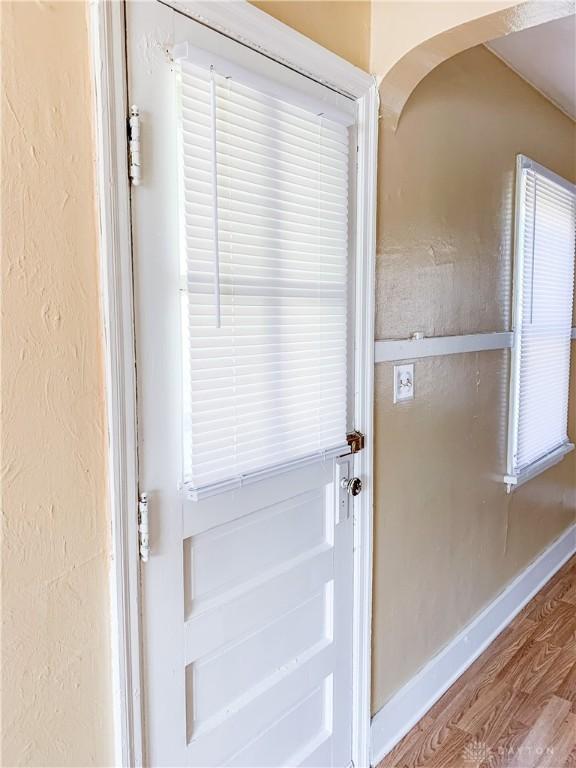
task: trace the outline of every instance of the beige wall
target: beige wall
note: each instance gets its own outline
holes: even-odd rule
[[[371,6],[370,0],[256,0],[253,4],[304,35],[359,67],[368,71],[370,56],[370,40]]]
[[[372,44],[371,59],[371,69],[383,77],[405,56],[429,40],[449,30],[494,13],[501,13],[521,4],[516,0],[467,0],[463,2],[452,0],[374,0],[372,7],[373,17],[371,31]]]
[[[2,2],[2,170],[3,270],[2,381],[3,416],[2,707],[2,765],[77,766],[110,764],[112,760],[111,707],[108,606],[108,518],[105,489],[105,438],[97,250],[93,186],[93,156],[87,25],[83,2]]]
[[[501,479],[505,464],[508,352],[495,351],[416,361],[414,402],[392,405],[392,366],[384,363],[376,367],[376,476],[373,671],[373,708],[374,712],[575,519],[576,466],[573,455],[508,497]],[[386,118],[380,125],[376,338],[401,338],[417,330],[434,335],[506,330],[510,320],[512,198],[515,157],[521,151],[570,179],[576,178],[575,125],[483,47],[474,48],[440,65],[415,89],[395,134]],[[570,415],[572,438],[576,438],[575,408]]]
[[[105,765],[112,761],[111,709],[107,573],[109,548],[105,490],[105,442],[100,320],[98,310],[98,265],[93,193],[93,146],[90,123],[89,52],[84,2],[2,2],[2,186],[4,311],[3,338],[3,603],[2,678],[3,765]],[[475,604],[485,599],[560,530],[570,516],[559,511],[559,497],[566,485],[567,463],[521,493],[502,515],[493,506],[503,505],[500,486],[486,481],[486,472],[496,466],[491,429],[502,426],[497,414],[480,418],[490,390],[499,393],[504,373],[497,352],[458,366],[453,380],[449,374],[457,360],[426,363],[433,377],[417,367],[418,400],[400,419],[390,404],[390,377],[383,365],[378,368],[378,426],[391,437],[379,441],[376,576],[375,708],[465,620]],[[364,0],[262,1],[259,6],[362,68],[369,62],[370,8]],[[466,583],[459,594],[436,595],[434,605],[443,607],[430,640],[416,637],[398,657],[398,634],[423,635],[410,621],[417,614],[428,628],[428,574],[435,575],[434,552],[441,561],[439,585],[448,583],[447,566],[462,567],[460,548],[452,547],[448,556],[438,543],[444,530],[449,542],[459,535],[476,556],[493,555],[499,576],[484,572],[474,584]],[[462,3],[449,3],[439,27],[428,28],[430,17],[411,11],[394,25],[388,16],[374,39],[379,51],[407,52],[420,41],[458,23]],[[380,301],[379,328],[395,323],[395,334],[417,325],[437,332],[470,322],[465,311],[446,313],[445,322],[414,313],[380,270]],[[415,484],[397,477],[384,457],[397,454],[394,434],[402,444],[406,422],[423,440],[414,459],[424,483],[400,499],[398,488]],[[393,159],[387,149],[380,161],[397,175],[379,192],[412,202],[417,194],[413,178],[405,188],[397,179],[405,159]],[[433,295],[442,295],[450,281],[449,251],[442,249],[427,264]],[[404,291],[402,233],[398,227],[390,234],[397,254],[380,236],[380,258],[399,265],[399,291]],[[453,470],[469,442],[482,450],[480,469],[460,479]],[[411,146],[419,130],[412,116],[393,141]],[[502,319],[487,293],[490,311],[475,303],[478,320]],[[436,455],[442,436],[462,435],[456,451],[451,442],[445,454]],[[437,532],[431,543],[409,533],[422,527]],[[471,268],[488,280],[480,259],[470,259]],[[386,562],[393,543],[406,555]],[[384,482],[389,482],[403,511],[394,509],[394,493],[384,494]],[[540,102],[539,112],[557,122],[557,115]],[[451,508],[463,508],[454,533]],[[393,659],[400,673],[384,669],[383,659]],[[417,577],[412,563],[423,551],[422,566]],[[460,395],[447,406],[459,380],[464,384]],[[382,214],[394,223],[393,209],[384,204]],[[417,611],[403,611],[403,600],[412,601]],[[470,531],[464,523],[473,513],[478,518]],[[532,139],[545,145],[543,117],[540,136]],[[435,209],[447,222],[450,210]],[[439,488],[434,471],[447,479]],[[417,250],[414,263],[427,263]],[[486,9],[511,3],[483,3]],[[445,231],[437,240],[450,243]],[[560,151],[546,141],[549,153]],[[399,297],[403,307],[393,314]]]

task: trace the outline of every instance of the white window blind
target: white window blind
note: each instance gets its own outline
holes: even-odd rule
[[[217,73],[183,61],[179,67],[178,107],[180,140],[181,240],[183,289],[184,469],[186,486],[193,497],[239,483],[266,470],[325,453],[345,444],[347,385],[347,305],[349,133],[346,126]]]
[[[576,220],[576,200],[575,187],[522,155],[518,160],[514,308],[515,341],[512,359],[508,483],[515,484],[531,477],[560,459],[571,447],[567,433],[567,425],[572,314],[574,287],[574,259]]]

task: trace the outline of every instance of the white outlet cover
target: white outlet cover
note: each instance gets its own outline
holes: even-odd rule
[[[395,365],[394,368],[394,403],[397,403],[414,399],[414,363],[409,364]]]

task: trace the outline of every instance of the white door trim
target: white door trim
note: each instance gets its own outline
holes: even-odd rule
[[[127,103],[124,3],[105,0],[90,0],[90,20],[98,196],[102,300],[105,340],[109,497],[112,531],[111,592],[116,764],[128,766],[144,764],[144,737],[142,720],[139,606],[139,567],[137,533],[137,453],[132,264],[130,226],[130,193],[127,174],[126,129]],[[354,546],[353,761],[355,766],[369,766],[370,731],[373,443],[374,298],[377,131],[378,95],[374,78],[243,0],[208,2],[201,0],[163,0],[166,4],[312,78],[354,98],[358,105],[358,151],[359,183],[357,188],[356,231],[356,344],[357,352],[355,366],[357,427],[365,436],[365,450],[355,456],[355,473],[363,478],[364,489],[355,506]]]
[[[327,86],[356,99],[363,97],[373,85],[373,77],[291,28],[243,0],[158,0],[165,4],[286,66]]]
[[[104,330],[108,453],[107,464],[112,556],[110,565],[111,637],[115,738],[114,749],[115,765],[143,765],[143,747],[139,613],[139,563],[137,529],[137,496],[138,490],[133,299],[129,181],[127,171],[126,115],[127,111],[124,3],[90,0],[89,12],[93,91],[94,131],[96,146],[96,178],[99,232],[101,302]]]
[[[356,347],[357,351],[355,368],[357,428],[365,435],[365,449],[355,457],[355,475],[367,480],[355,506],[354,533],[353,680],[353,694],[352,755],[355,766],[368,767],[370,763],[371,675],[372,570],[373,512],[373,444],[374,377],[375,262],[376,236],[376,177],[378,113],[378,92],[374,80],[369,89],[358,100],[358,178],[356,205],[357,210],[356,267]]]

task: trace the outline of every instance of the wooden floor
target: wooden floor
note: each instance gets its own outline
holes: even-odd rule
[[[576,768],[576,557],[573,557],[554,577],[491,645],[380,764],[378,768],[438,768],[442,767],[521,768]]]

